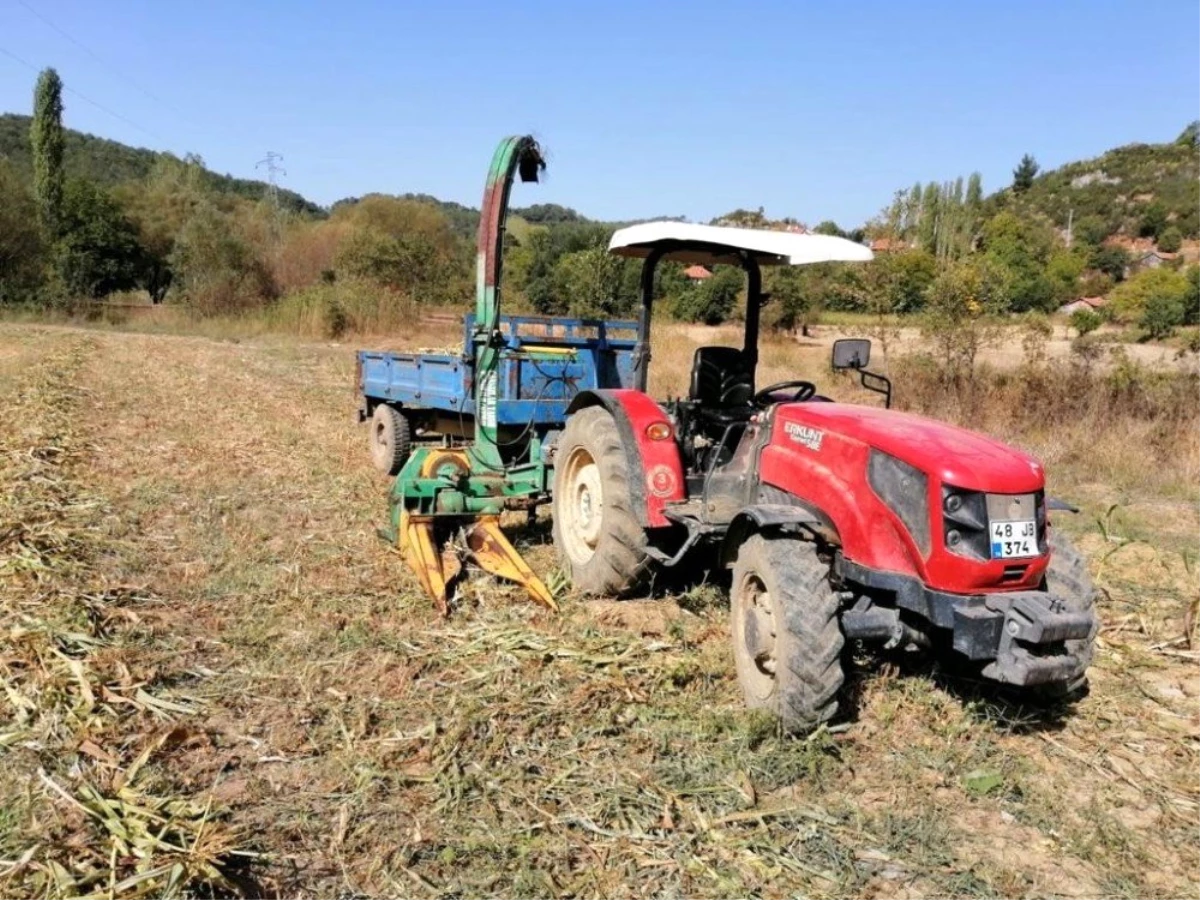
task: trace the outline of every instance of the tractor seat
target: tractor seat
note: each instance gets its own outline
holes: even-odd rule
[[[742,350],[730,347],[710,346],[696,349],[692,367],[689,399],[695,402],[702,416],[725,423],[747,419],[753,412],[752,399],[754,391],[752,365]]]

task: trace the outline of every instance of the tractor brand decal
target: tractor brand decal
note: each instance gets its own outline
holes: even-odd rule
[[[653,467],[647,474],[646,479],[648,490],[654,495],[660,497],[673,496],[677,488],[677,479],[671,468],[664,464],[660,464]]]
[[[788,421],[785,425],[785,430],[790,439],[795,442],[801,444],[814,451],[819,451],[823,440],[824,432],[811,427]]]

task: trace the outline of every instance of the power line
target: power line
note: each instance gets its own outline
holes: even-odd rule
[[[74,37],[23,0],[16,0],[17,3],[46,25],[86,53],[99,63],[110,72],[136,89],[147,97],[178,115],[178,111],[130,78],[83,43]]]
[[[72,95],[95,107],[103,112],[156,139],[165,143],[167,141],[162,136],[142,126],[68,86],[64,82],[63,90]],[[32,71],[40,73],[39,68],[16,54],[0,46],[0,52]]]

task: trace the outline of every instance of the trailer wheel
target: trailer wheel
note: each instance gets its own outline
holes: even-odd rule
[[[819,558],[815,545],[792,537],[755,534],[741,544],[733,571],[731,594],[731,622],[737,675],[747,706],[776,713],[786,734],[804,733],[831,719],[837,710],[837,695],[845,679],[840,658],[844,643],[838,617],[840,602],[829,581],[830,566]]]
[[[398,475],[409,455],[411,447],[411,430],[409,420],[404,413],[385,403],[380,403],[376,407],[372,416],[369,439],[371,456],[376,468],[390,476]]]
[[[653,564],[646,551],[647,536],[634,515],[625,454],[613,416],[603,408],[595,405],[571,414],[556,451],[553,503],[553,537],[560,561],[575,587],[586,594],[624,596],[635,593],[647,583]]]
[[[1049,535],[1051,561],[1046,573],[1046,585],[1053,595],[1063,599],[1068,612],[1094,612],[1096,590],[1088,571],[1086,559],[1075,547],[1068,537],[1056,529],[1051,529]],[[1094,653],[1096,636],[1099,630],[1099,618],[1094,618],[1092,629],[1086,637],[1065,642],[1067,651],[1076,656],[1083,664],[1080,674],[1069,682],[1046,684],[1035,688],[1035,694],[1043,699],[1050,700],[1068,698],[1087,687],[1086,669],[1090,666]]]

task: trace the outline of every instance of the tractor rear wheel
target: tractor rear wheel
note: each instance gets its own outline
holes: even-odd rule
[[[376,468],[390,476],[398,474],[409,456],[411,445],[411,429],[409,420],[404,413],[385,403],[380,403],[376,407],[372,416],[370,431],[370,450],[373,462]]]
[[[1062,599],[1068,612],[1094,612],[1096,590],[1089,574],[1086,559],[1076,548],[1068,537],[1056,529],[1051,529],[1049,535],[1051,561],[1046,573],[1046,586],[1054,597]],[[1086,670],[1093,658],[1096,638],[1099,630],[1099,619],[1095,618],[1090,632],[1086,637],[1065,642],[1066,649],[1083,663],[1081,673],[1070,682],[1042,685],[1035,692],[1044,699],[1057,699],[1069,697],[1084,689],[1087,684]]]
[[[586,408],[570,415],[556,451],[553,502],[553,537],[560,561],[575,587],[587,595],[629,596],[645,586],[654,564],[646,551],[648,537],[634,515],[625,451],[612,415],[601,406]]]
[[[844,680],[841,658],[844,641],[839,622],[840,601],[829,580],[830,566],[820,558],[815,545],[792,537],[755,534],[742,543],[734,566],[731,593],[732,632],[737,673],[747,706],[776,713],[786,733],[804,733],[831,719],[837,710],[837,696]]]

